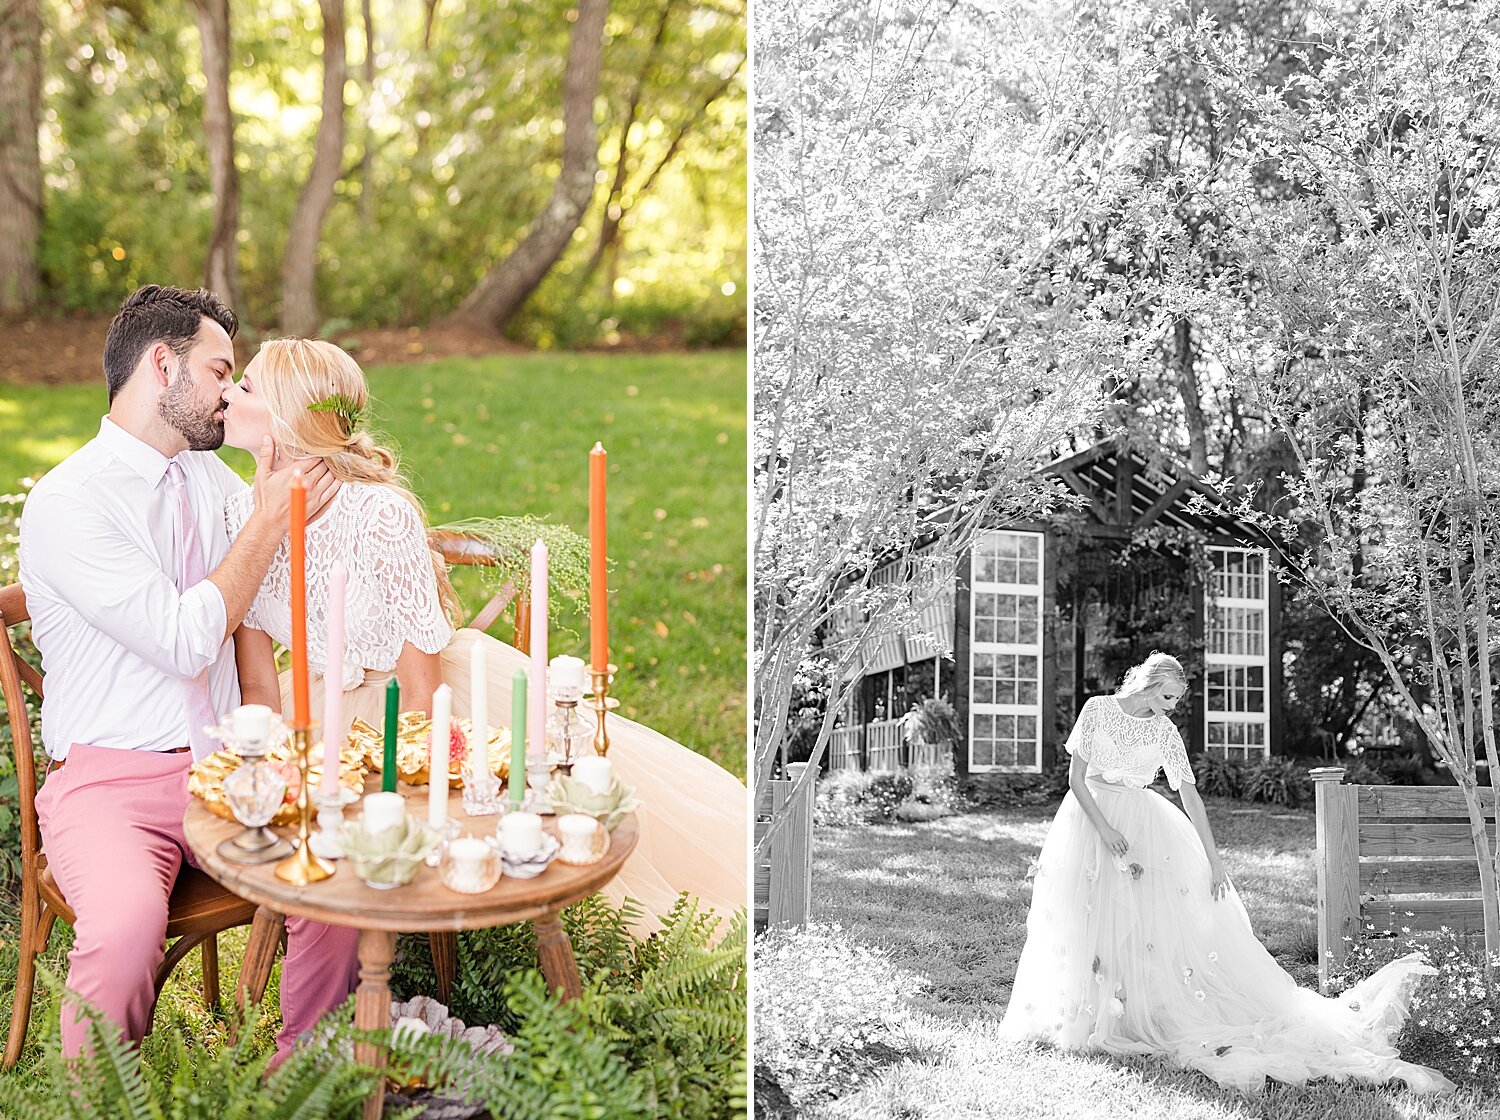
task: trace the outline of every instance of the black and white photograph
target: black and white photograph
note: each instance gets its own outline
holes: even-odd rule
[[[753,1094],[759,1118],[1074,1117],[1455,1118],[1500,1115],[1500,917],[1496,887],[1496,687],[1500,664],[1500,165],[1500,10],[1492,3],[947,3],[756,0],[752,23],[751,783],[754,802]]]

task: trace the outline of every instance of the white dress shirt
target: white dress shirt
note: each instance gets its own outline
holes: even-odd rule
[[[241,702],[232,642],[225,641],[226,609],[220,589],[206,578],[180,594],[174,581],[179,568],[174,532],[178,506],[166,475],[169,459],[104,417],[98,436],[44,475],[27,497],[20,521],[19,571],[46,680],[42,716],[42,740],[50,757],[64,759],[73,743],[160,752],[188,745],[183,683],[208,666],[213,710],[222,716]],[[207,572],[213,572],[230,550],[224,514],[227,499],[247,487],[212,451],[179,453]]]

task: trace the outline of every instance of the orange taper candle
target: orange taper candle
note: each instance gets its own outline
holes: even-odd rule
[[[308,658],[306,619],[306,581],[305,540],[307,487],[300,470],[294,473],[290,491],[291,505],[289,534],[292,626],[291,636],[292,674],[294,709],[294,725],[300,729],[310,726]]]
[[[595,670],[604,671],[609,663],[608,632],[608,610],[606,568],[607,547],[606,540],[606,477],[607,455],[600,441],[596,443],[590,454],[590,499],[589,503],[590,559],[591,663]]]

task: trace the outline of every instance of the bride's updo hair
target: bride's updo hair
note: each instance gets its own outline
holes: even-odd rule
[[[374,483],[389,487],[412,504],[426,525],[426,514],[419,499],[407,488],[394,451],[377,443],[357,422],[358,415],[367,408],[369,396],[367,381],[358,363],[338,345],[322,340],[288,338],[266,341],[259,351],[260,366],[254,389],[266,400],[272,435],[279,451],[289,458],[321,457],[340,482]],[[462,609],[440,552],[430,551],[442,608],[456,627],[462,621]]]
[[[1159,685],[1176,684],[1185,691],[1187,686],[1186,674],[1180,662],[1174,656],[1154,650],[1145,661],[1131,668],[1127,673],[1116,695],[1127,696],[1146,691]]]

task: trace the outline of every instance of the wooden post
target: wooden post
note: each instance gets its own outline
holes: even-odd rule
[[[773,817],[787,816],[772,841],[768,926],[805,924],[809,913],[810,901],[813,796],[815,785],[811,779],[796,797],[792,794],[807,767],[807,763],[792,763],[786,768],[790,779],[783,783],[773,783],[773,804]]]
[[[1326,996],[1330,971],[1342,963],[1358,931],[1360,911],[1358,848],[1359,821],[1358,787],[1341,784],[1345,771],[1341,766],[1310,769],[1309,774],[1315,785],[1318,904],[1318,972],[1320,992]]]

